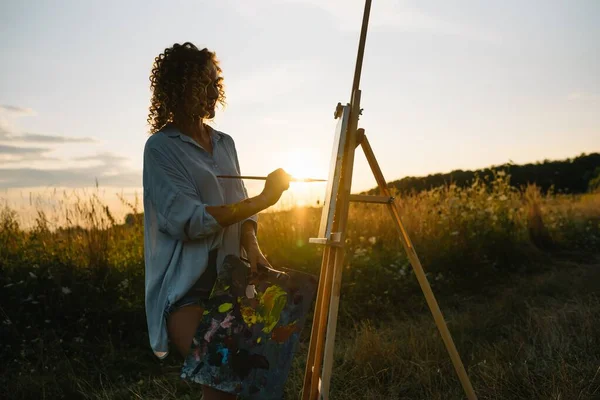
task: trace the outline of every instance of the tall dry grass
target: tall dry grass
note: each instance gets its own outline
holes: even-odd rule
[[[599,393],[597,370],[600,360],[595,332],[600,332],[597,265],[587,265],[600,250],[600,193],[572,196],[550,193],[544,195],[534,186],[518,189],[509,186],[509,177],[499,172],[491,181],[477,180],[464,189],[454,185],[396,198],[404,222],[423,264],[480,398],[591,398]],[[59,207],[53,215],[39,209],[33,227],[25,229],[16,212],[5,206],[0,211],[0,334],[1,384],[13,398],[193,398],[199,391],[178,381],[179,360],[174,357],[160,363],[150,352],[145,322],[144,297],[143,222],[138,203],[121,200],[131,211],[126,221],[119,221],[98,196],[91,195],[71,202],[56,201]],[[350,209],[332,399],[437,399],[462,398],[460,388],[385,207],[354,203]],[[318,273],[322,249],[307,242],[318,231],[320,208],[300,207],[288,211],[260,214],[258,240],[273,265]],[[288,398],[295,399],[300,387],[307,341],[303,338],[288,385]],[[560,260],[566,257],[580,259],[576,266]]]

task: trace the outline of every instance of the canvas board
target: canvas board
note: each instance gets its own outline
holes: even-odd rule
[[[341,115],[338,119],[336,127],[331,159],[330,161],[328,182],[327,184],[319,230],[319,238],[330,240],[331,236],[332,225],[336,207],[336,201],[338,196],[343,160],[351,109],[350,105],[344,105],[342,109]]]

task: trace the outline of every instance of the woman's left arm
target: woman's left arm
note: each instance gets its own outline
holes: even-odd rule
[[[257,273],[257,265],[260,264],[265,265],[271,268],[272,267],[262,252],[259,246],[256,234],[254,221],[248,220],[242,224],[241,235],[241,245],[245,250],[251,265],[251,269],[253,273]]]

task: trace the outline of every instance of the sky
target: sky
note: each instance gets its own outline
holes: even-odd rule
[[[51,194],[54,190],[76,190],[97,185],[110,193],[141,194],[142,150],[149,134],[146,120],[150,98],[149,77],[154,57],[175,43],[188,41],[216,52],[225,80],[227,107],[218,111],[212,126],[234,137],[243,175],[265,175],[280,167],[298,175],[327,178],[336,122],[332,116],[337,102],[349,103],[364,1],[358,0],[83,1],[4,0],[0,6],[0,197],[18,203],[33,193]],[[565,158],[600,151],[600,7],[599,0],[553,1],[411,1],[373,0],[361,81],[363,115],[358,124],[365,129],[387,181],[460,169],[475,169],[509,162],[522,163]],[[281,203],[311,202],[325,193],[324,183],[294,184]],[[376,186],[363,155],[358,151],[352,189],[355,193]],[[261,192],[262,182],[247,181],[250,196]]]

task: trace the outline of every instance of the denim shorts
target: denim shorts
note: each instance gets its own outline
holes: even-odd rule
[[[217,278],[217,251],[216,249],[209,252],[209,257],[207,269],[188,291],[187,291],[185,295],[176,302],[168,307],[166,311],[167,316],[176,310],[185,306],[194,305],[199,305],[204,307],[209,298]]]

